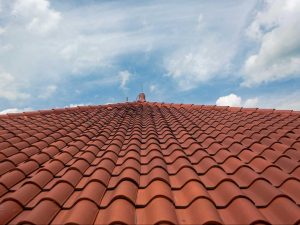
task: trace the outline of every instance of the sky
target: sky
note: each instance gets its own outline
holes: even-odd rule
[[[27,111],[43,109],[105,104],[136,100],[138,93],[145,92],[147,101],[157,102],[202,104],[300,110],[300,0],[193,0],[154,0],[150,1],[132,0],[0,0],[0,113]]]

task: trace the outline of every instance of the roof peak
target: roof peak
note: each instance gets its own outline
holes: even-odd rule
[[[138,98],[138,102],[146,102],[146,98],[145,93],[141,92],[140,94],[139,92]]]

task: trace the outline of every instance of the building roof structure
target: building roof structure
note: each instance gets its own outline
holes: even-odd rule
[[[300,112],[196,105],[155,103],[144,101],[135,102],[38,111],[4,115],[0,116],[0,224],[109,224],[113,223],[132,224],[156,224],[160,223],[181,224],[295,224],[300,222]]]

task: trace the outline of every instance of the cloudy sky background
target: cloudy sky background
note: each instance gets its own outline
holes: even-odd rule
[[[56,0],[0,0],[0,113],[91,104],[102,104],[120,102],[135,100],[138,93],[143,89],[148,101],[222,105],[300,110],[300,0],[228,0],[220,1],[216,0],[206,1],[196,0],[136,1]]]

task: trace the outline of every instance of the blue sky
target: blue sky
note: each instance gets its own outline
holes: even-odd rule
[[[184,1],[180,0],[160,1],[123,1],[70,0],[66,1],[54,0],[0,0],[0,113],[84,105],[123,102],[128,97],[130,101],[134,101],[143,88],[148,101],[183,103],[228,105],[235,106],[300,110],[300,31],[298,27],[300,22],[300,0],[262,0]]]

